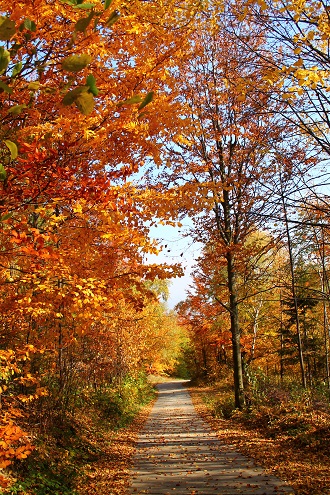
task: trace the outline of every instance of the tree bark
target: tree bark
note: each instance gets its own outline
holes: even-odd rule
[[[239,323],[237,293],[236,282],[236,276],[232,254],[229,252],[227,255],[227,271],[228,279],[229,299],[230,315],[231,327],[232,341],[233,357],[234,377],[235,407],[242,409],[245,405],[245,399],[243,377],[243,371],[241,351],[241,333]]]
[[[287,238],[287,244],[289,253],[289,257],[291,278],[291,288],[292,296],[294,304],[295,315],[296,335],[297,333],[298,352],[301,375],[302,385],[305,389],[307,386],[306,377],[301,335],[299,314],[297,297],[296,293],[295,276],[293,255],[291,239],[289,228],[287,213],[287,209],[285,201],[281,182],[281,197],[283,209],[285,226]]]

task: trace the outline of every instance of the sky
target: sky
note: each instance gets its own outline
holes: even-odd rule
[[[187,216],[184,220],[180,220],[182,227],[173,227],[169,225],[160,225],[151,227],[149,235],[151,239],[156,239],[159,245],[167,246],[157,255],[147,255],[146,260],[147,263],[169,263],[167,264],[181,263],[184,271],[184,276],[171,279],[169,286],[169,298],[167,302],[168,309],[173,309],[175,305],[186,298],[186,291],[192,282],[191,273],[195,261],[200,254],[201,244],[192,240],[189,236],[185,235],[192,225],[191,221]],[[143,166],[139,171],[131,176],[130,181],[139,185],[144,174]]]
[[[150,234],[151,238],[157,239],[160,244],[167,247],[162,250],[159,255],[148,255],[147,261],[151,263],[181,263],[185,273],[183,277],[179,277],[171,279],[169,289],[170,293],[167,305],[169,309],[173,309],[176,304],[186,298],[186,291],[192,282],[191,272],[196,259],[200,253],[200,244],[192,241],[191,237],[186,237],[184,233],[187,226],[183,225],[183,228],[159,225],[158,227],[152,227]]]

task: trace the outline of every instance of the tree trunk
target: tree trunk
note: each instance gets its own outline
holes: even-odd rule
[[[227,272],[228,278],[229,300],[230,314],[231,328],[233,352],[234,381],[235,397],[235,406],[241,410],[245,405],[245,399],[243,379],[243,371],[241,349],[239,321],[237,296],[236,277],[232,254],[228,252],[227,257]]]
[[[297,333],[298,352],[301,375],[302,385],[305,389],[307,387],[304,360],[301,335],[299,314],[295,283],[295,277],[293,256],[291,239],[288,222],[287,212],[287,208],[284,197],[284,193],[282,187],[282,181],[281,183],[281,197],[283,209],[285,226],[287,238],[287,244],[289,253],[289,257],[291,278],[291,288],[292,296],[294,304],[295,315],[296,335]]]
[[[283,308],[282,293],[280,293],[280,319],[281,317],[280,324],[280,376],[281,382],[283,382],[284,374],[284,345],[283,324]]]
[[[323,328],[324,334],[325,356],[325,361],[326,381],[328,390],[330,391],[330,376],[329,355],[329,326],[326,308],[326,302],[324,299],[323,304]]]
[[[322,271],[321,280],[323,296],[323,319],[324,341],[325,349],[326,379],[328,391],[330,392],[330,377],[329,354],[329,340],[330,330],[327,311],[326,302],[326,298],[329,294],[329,282],[327,274],[325,258],[325,250],[324,233],[322,228],[322,249],[320,248],[321,259],[322,265]]]
[[[254,313],[253,332],[253,337],[249,362],[253,362],[255,355],[255,351],[257,338],[258,328],[258,321],[260,310],[262,306],[262,301],[259,301],[258,306],[254,308]]]

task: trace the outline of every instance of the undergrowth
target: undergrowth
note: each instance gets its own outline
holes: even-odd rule
[[[280,383],[259,375],[254,377],[254,385],[247,384],[247,407],[243,410],[235,409],[233,397],[234,393],[232,379],[228,374],[215,381],[194,383],[189,389],[197,410],[213,428],[221,442],[228,444],[250,457],[259,465],[288,483],[296,495],[324,495],[330,493],[329,466],[330,458],[330,415],[328,395],[322,386],[311,391],[300,388],[288,381]]]
[[[78,495],[77,484],[81,484],[81,479],[84,475],[85,470],[98,461],[103,454],[103,450],[109,440],[109,433],[115,435],[115,431],[130,424],[142,406],[151,401],[155,396],[155,389],[148,381],[144,374],[136,377],[128,376],[123,379],[120,384],[105,387],[95,390],[85,390],[80,392],[74,414],[70,413],[54,415],[48,423],[47,429],[38,430],[38,424],[34,426],[33,437],[35,448],[31,455],[26,459],[15,463],[11,468],[10,474],[14,482],[4,493],[11,495]]]
[[[233,388],[231,377],[227,376],[211,385],[208,392],[204,394],[203,399],[213,417],[220,419],[230,419],[242,423],[247,427],[261,432],[265,438],[275,438],[279,436],[284,437],[298,448],[303,448],[307,447],[309,452],[314,451],[328,455],[330,448],[330,413],[329,392],[322,384],[312,389],[305,389],[289,381],[278,383],[263,374],[260,370],[250,371],[246,379],[246,408],[241,411],[235,408]]]

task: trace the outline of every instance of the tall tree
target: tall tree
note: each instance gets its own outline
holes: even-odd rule
[[[294,0],[282,1],[277,0],[248,2],[243,1],[236,4],[235,8],[237,18],[242,22],[248,20],[259,26],[260,31],[267,37],[268,52],[263,50],[258,50],[249,38],[244,38],[236,31],[239,41],[244,47],[253,51],[259,56],[260,60],[267,61],[269,69],[264,78],[269,84],[280,88],[280,98],[286,101],[281,114],[303,132],[311,137],[310,146],[316,146],[328,155],[330,151],[328,110],[329,112],[329,65],[330,61],[329,50],[329,10],[326,2],[314,2],[309,0],[299,1]]]
[[[1,434],[21,438],[11,423],[15,422],[14,403],[30,403],[44,393],[43,385],[49,384],[48,401],[55,400],[57,408],[65,407],[71,384],[76,383],[81,349],[86,349],[86,341],[93,342],[92,349],[111,354],[115,345],[112,324],[118,329],[117,315],[126,307],[133,319],[154,296],[145,284],[147,280],[170,275],[172,267],[145,266],[144,253],[156,251],[156,244],[148,239],[147,221],[151,221],[153,201],[148,192],[133,187],[126,179],[151,157],[159,162],[158,121],[153,112],[157,92],[168,89],[173,78],[169,68],[184,45],[185,35],[200,2],[139,2],[63,0],[29,0],[13,2],[0,1],[0,156],[0,223],[0,247],[2,254],[0,274],[1,306],[1,401],[2,413],[0,422]],[[158,99],[158,111],[164,114],[169,107],[167,100]],[[10,441],[1,457],[9,456]],[[137,354],[142,349],[133,338]],[[126,325],[134,335],[133,325]]]
[[[227,299],[220,299],[219,303],[230,314],[233,353],[236,407],[244,407],[244,390],[241,351],[239,311],[238,277],[249,254],[244,245],[247,238],[260,226],[265,225],[266,214],[275,206],[271,199],[271,190],[266,187],[267,181],[277,173],[278,160],[283,160],[289,167],[298,149],[293,145],[291,153],[281,158],[280,153],[281,144],[289,130],[280,117],[276,117],[277,105],[273,106],[271,96],[264,90],[263,79],[265,68],[251,51],[243,50],[236,40],[236,35],[223,28],[227,13],[217,11],[217,5],[213,3],[208,11],[204,11],[196,25],[196,30],[190,39],[190,50],[180,66],[174,69],[177,80],[177,100],[184,105],[177,133],[171,136],[172,142],[164,159],[171,170],[164,168],[164,183],[172,182],[178,207],[192,217],[194,222],[193,234],[194,238],[217,250],[218,259],[222,260],[217,269],[226,270]],[[251,35],[251,26],[240,24],[241,36],[248,36],[253,39],[257,47],[262,47],[263,39]]]

